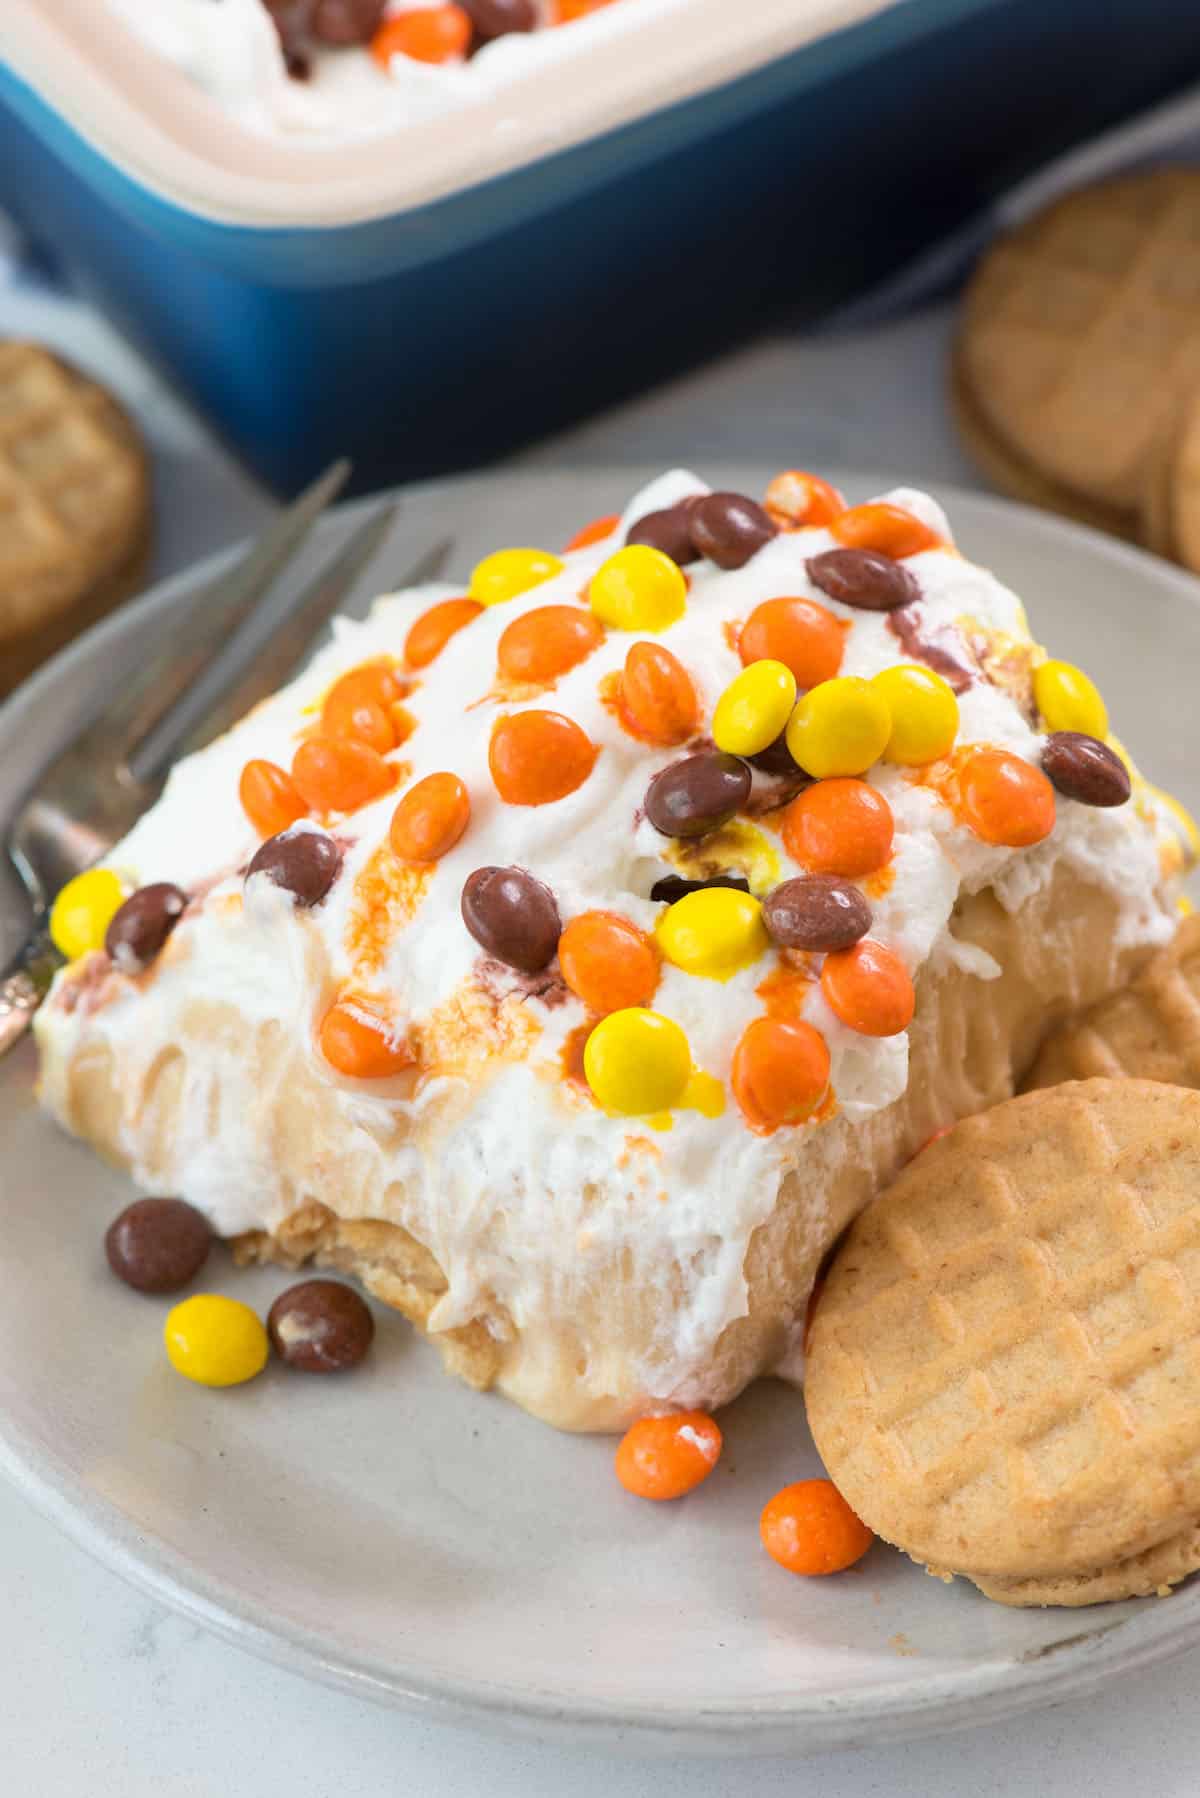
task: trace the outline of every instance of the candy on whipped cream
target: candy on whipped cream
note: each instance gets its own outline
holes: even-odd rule
[[[639,13],[669,11],[685,0],[465,0],[462,5],[394,0],[154,0],[107,0],[125,24],[156,53],[185,72],[239,122],[256,131],[299,140],[345,141],[373,137],[401,126],[450,113],[536,69],[563,70],[600,35],[637,27]]]
[[[939,505],[907,488],[856,509],[807,476],[780,477],[762,505],[672,472],[567,551],[503,551],[476,570],[470,596],[445,585],[383,597],[363,623],[344,622],[299,678],[173,772],[161,800],[106,860],[131,897],[108,925],[109,945],[68,965],[38,1017],[45,1104],[155,1190],[179,1193],[222,1234],[286,1247],[291,1230],[345,1228],[341,1260],[377,1286],[387,1230],[423,1267],[423,1297],[391,1277],[385,1293],[443,1342],[470,1331],[477,1372],[541,1415],[573,1427],[617,1427],[654,1404],[713,1405],[769,1366],[792,1365],[812,1275],[832,1236],[933,1128],[1010,1091],[1057,1015],[1108,990],[1172,933],[1185,846],[1175,809],[1082,723],[1102,724],[1085,677],[1045,677],[1018,598],[956,551]]]

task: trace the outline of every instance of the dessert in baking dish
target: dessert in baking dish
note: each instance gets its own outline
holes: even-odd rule
[[[612,7],[614,0],[326,0],[161,0],[151,9],[138,0],[108,0],[124,22],[156,52],[185,71],[240,120],[258,130],[322,137],[358,137],[450,111],[533,67],[553,67],[578,49],[574,33],[558,30]],[[638,6],[668,10],[681,0],[638,0]]]
[[[1011,1095],[1052,1023],[1122,984],[1172,934],[1184,847],[1171,805],[1131,769],[1088,678],[1033,643],[1019,599],[957,552],[937,503],[907,489],[851,509],[826,483],[794,471],[772,481],[763,505],[673,472],[563,552],[505,548],[478,565],[469,586],[385,596],[364,623],[344,623],[302,676],[173,774],[161,801],[109,858],[106,943],[65,967],[37,1020],[43,1103],[150,1191],[184,1196],[248,1257],[342,1268],[422,1325],[455,1371],[563,1427],[613,1429],[654,1408],[718,1406],[763,1371],[797,1371],[805,1307],[823,1255],[846,1224],[935,1130]]]

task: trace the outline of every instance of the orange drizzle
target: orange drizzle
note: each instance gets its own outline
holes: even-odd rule
[[[435,1008],[415,1030],[423,1072],[422,1083],[439,1076],[454,1076],[477,1082],[492,1062],[526,1060],[542,1031],[539,1022],[519,991],[498,998],[475,979],[468,979],[441,1005]]]
[[[928,788],[959,818],[959,783],[958,756],[963,752],[957,751],[952,755],[919,768],[905,770],[906,777],[915,785]]]
[[[347,925],[346,946],[358,974],[370,974],[380,970],[394,939],[411,921],[424,897],[434,872],[433,866],[401,863],[385,842],[378,847],[357,877]]]
[[[659,1162],[662,1157],[662,1150],[660,1145],[643,1135],[629,1135],[624,1136],[622,1149],[616,1154],[616,1167],[623,1171],[636,1158],[646,1158]],[[664,1202],[668,1196],[661,1192],[655,1195]]]
[[[868,898],[877,900],[883,898],[893,887],[895,879],[895,863],[894,858],[885,867],[866,877],[862,883],[863,890]]]
[[[785,1022],[802,1021],[805,1001],[817,979],[813,955],[805,950],[786,950],[780,951],[780,962],[776,969],[756,987],[756,993],[763,1001],[767,1014]]]
[[[593,1017],[572,1029],[564,1040],[560,1054],[561,1077],[564,1082],[590,1093],[584,1069],[584,1049],[596,1021]]]

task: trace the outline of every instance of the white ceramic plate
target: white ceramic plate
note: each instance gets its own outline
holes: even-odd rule
[[[947,1589],[881,1546],[851,1573],[826,1581],[795,1580],[766,1559],[756,1537],[760,1506],[784,1482],[819,1471],[797,1394],[768,1381],[723,1415],[728,1450],[709,1487],[681,1505],[653,1507],[623,1495],[611,1473],[611,1441],[557,1435],[504,1403],[453,1383],[399,1318],[381,1315],[375,1354],[355,1376],[324,1382],[272,1370],[250,1386],[221,1394],[186,1385],[168,1370],[158,1336],[166,1306],[120,1287],[103,1265],[105,1223],[131,1197],[128,1185],[40,1117],[33,1100],[34,1055],[28,1048],[0,1068],[0,1466],[80,1543],[148,1591],[249,1648],[332,1683],[425,1711],[682,1751],[764,1752],[895,1738],[972,1723],[1061,1698],[1200,1642],[1200,1581],[1169,1598],[1075,1612],[1006,1612],[961,1584]],[[1200,802],[1189,673],[1200,666],[1200,586],[1159,562],[1043,516],[966,493],[943,493],[964,551],[996,568],[1027,599],[1035,627],[1056,653],[1083,661],[1105,690],[1119,729],[1150,772],[1194,807]],[[480,478],[412,491],[373,588],[438,533],[456,534],[455,572],[503,541],[557,543],[593,514],[622,505],[646,471],[604,468],[583,475]],[[67,652],[0,713],[0,778],[6,807],[168,614],[195,576],[163,587]],[[220,1253],[204,1280],[262,1307],[288,1282],[282,1273],[237,1274]],[[705,469],[718,483],[760,492],[770,470]],[[855,498],[890,485],[886,478],[846,478]]]

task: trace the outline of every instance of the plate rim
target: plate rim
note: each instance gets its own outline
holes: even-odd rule
[[[618,1751],[750,1756],[875,1745],[967,1729],[1093,1691],[1110,1678],[1151,1666],[1200,1643],[1200,1586],[1176,1594],[1168,1608],[1146,1600],[1133,1612],[1088,1626],[1080,1615],[1064,1616],[1062,1638],[1015,1657],[999,1654],[967,1672],[923,1673],[840,1693],[776,1695],[728,1704],[635,1706],[412,1667],[386,1669],[340,1648],[332,1653],[319,1634],[270,1614],[170,1545],[143,1534],[129,1516],[108,1501],[83,1492],[54,1448],[0,1413],[0,1472],[69,1539],[136,1589],[262,1659],[341,1690],[443,1722],[501,1729],[511,1734],[597,1743]],[[131,635],[232,563],[245,545],[235,543],[156,584],[64,649],[0,705],[0,741],[102,645]],[[604,462],[575,469],[518,469],[445,478],[356,499],[332,510],[314,532],[313,545],[388,498],[403,501],[399,530],[407,533],[425,501],[452,501],[475,490],[623,483],[633,490],[662,472],[661,464]],[[1083,526],[994,495],[932,478],[924,483],[951,511],[962,506],[987,516],[1136,569],[1188,605],[1200,608],[1200,580],[1148,553]],[[828,477],[852,489],[912,486],[913,479],[878,470],[834,468]],[[737,460],[722,467],[770,475],[767,464]],[[1,827],[21,796],[0,800]]]

